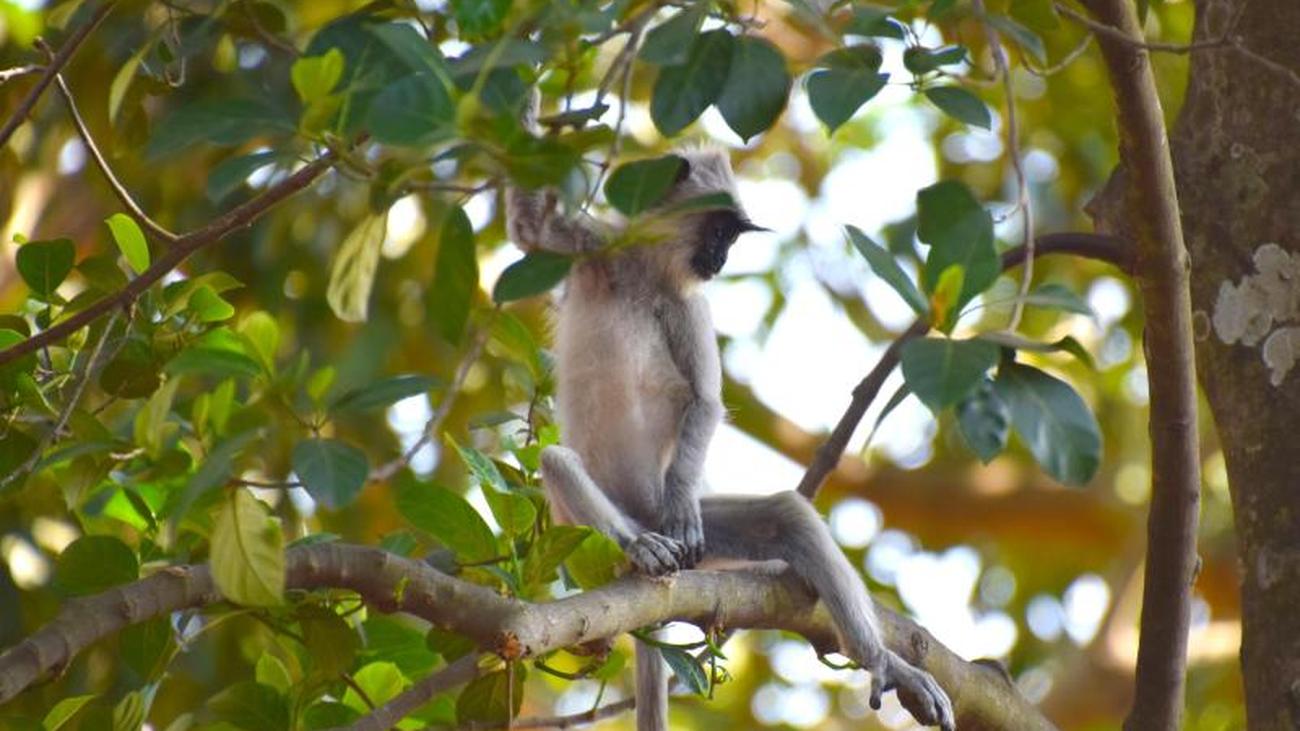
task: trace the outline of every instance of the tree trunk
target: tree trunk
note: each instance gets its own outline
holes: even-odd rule
[[[1241,652],[1250,729],[1300,730],[1300,456],[1300,219],[1300,43],[1300,2],[1291,0],[1198,0],[1195,41],[1218,39],[1239,12],[1243,13],[1231,34],[1234,45],[1192,53],[1189,87],[1172,142],[1186,240],[1191,258],[1199,375],[1213,413],[1224,451],[1232,495],[1242,576],[1243,640]]]

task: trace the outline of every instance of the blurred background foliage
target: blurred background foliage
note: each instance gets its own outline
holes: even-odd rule
[[[324,534],[416,555],[449,543],[412,528],[397,499],[404,479],[463,492],[489,522],[500,516],[466,462],[490,454],[510,487],[535,488],[536,445],[557,437],[550,423],[545,296],[494,307],[490,292],[518,251],[505,239],[499,183],[505,176],[561,185],[574,205],[601,179],[614,134],[568,132],[565,149],[527,147],[512,123],[529,67],[479,75],[495,39],[532,30],[544,40],[543,114],[590,108],[605,84],[603,124],[619,124],[623,78],[605,79],[625,40],[601,35],[649,6],[629,3],[377,2],[363,8],[426,35],[449,58],[456,99],[430,99],[427,86],[405,89],[434,116],[421,139],[386,107],[363,120],[352,109],[384,103],[314,91],[308,69],[292,72],[300,56],[324,58],[329,25],[364,6],[361,2],[121,2],[64,72],[94,138],[145,211],[171,231],[191,231],[278,181],[323,148],[343,151],[363,128],[387,143],[347,150],[348,162],[250,227],[200,251],[134,308],[38,355],[33,390],[11,388],[1,412],[0,473],[17,475],[0,493],[0,646],[10,646],[47,621],[68,597],[171,562],[206,559],[214,511],[234,480],[269,484],[304,478],[303,440],[316,440],[341,492],[329,499],[281,486],[251,491],[272,509],[286,542]],[[727,27],[774,43],[794,80],[790,102],[772,128],[743,142],[713,108],[674,141],[657,131],[650,104],[660,69],[645,54],[631,65],[619,157],[661,155],[684,138],[729,148],[749,215],[776,232],[742,239],[722,277],[708,288],[722,339],[729,420],[711,452],[708,475],[715,491],[790,490],[859,380],[912,314],[847,243],[842,226],[856,224],[916,271],[915,191],[940,179],[962,180],[999,220],[1013,208],[1017,186],[1005,148],[1005,104],[982,27],[967,2],[906,2],[894,8],[839,4],[828,15],[799,2],[717,4],[705,28]],[[1113,267],[1052,256],[1037,263],[1035,281],[1062,283],[1088,301],[1096,316],[1029,309],[1021,332],[1044,342],[1073,335],[1094,355],[1095,369],[1059,353],[1021,357],[1071,382],[1097,415],[1105,443],[1100,470],[1083,487],[1065,487],[1048,478],[1019,443],[985,466],[964,446],[951,413],[937,418],[911,397],[865,442],[885,399],[874,406],[817,503],[881,600],[909,612],[964,657],[998,657],[1024,692],[1064,729],[1117,729],[1131,693],[1148,484],[1143,327],[1133,288]],[[363,610],[345,597],[319,597],[288,611],[215,609],[138,629],[94,647],[58,677],[0,709],[7,718],[42,719],[61,698],[98,694],[69,724],[101,728],[134,720],[123,699],[147,700],[149,726],[269,727],[232,709],[252,678],[273,690],[301,728],[340,718],[306,708],[327,694],[354,712],[365,707],[350,684],[382,695],[422,677],[451,646],[412,622]],[[125,278],[106,218],[121,210],[52,89],[0,153],[0,325],[20,333]],[[1048,77],[1034,72],[1079,50],[1086,33],[1043,2],[990,0],[989,11],[1021,19],[1043,43],[1043,60],[1011,43],[1012,85],[1038,232],[1088,230],[1084,207],[1116,162],[1112,99],[1094,46]],[[673,721],[689,728],[906,728],[912,722],[893,701],[879,717],[867,708],[864,673],[826,668],[799,639],[754,631],[727,645],[729,679],[708,700],[679,698]],[[1208,423],[1200,556],[1186,725],[1206,731],[1244,727],[1236,658],[1240,629],[1226,474]],[[810,103],[803,77],[836,45],[845,13],[865,23],[888,10],[904,29],[875,36],[890,83],[831,135]],[[909,85],[905,47],[970,49],[952,73],[989,105],[991,131],[948,117]],[[0,69],[42,62],[31,41],[62,38],[90,14],[81,3],[0,0]],[[574,713],[630,694],[630,675],[608,666],[596,677],[572,681],[530,671],[522,716]],[[68,238],[82,263],[52,297],[36,298],[14,262],[20,241]],[[62,437],[32,474],[17,474],[65,401],[76,353],[88,353],[102,337],[114,359],[87,388]],[[331,294],[331,273],[346,238],[383,235],[371,292]],[[1190,2],[1152,2],[1146,21],[1149,38],[1185,41],[1193,20]],[[958,325],[958,333],[1002,323],[1015,282],[1001,278]],[[1183,56],[1154,57],[1167,118],[1177,113],[1187,68]],[[325,606],[346,617],[343,659],[322,660],[308,626],[338,631]],[[450,441],[417,444],[427,421],[446,406],[442,430],[471,456],[463,461]],[[352,481],[418,447],[396,478]],[[183,352],[221,350],[234,338],[244,360],[215,362]],[[0,85],[6,117],[34,76]],[[999,248],[1020,243],[1016,217],[996,223]],[[59,554],[84,535],[117,540],[82,544],[85,564]],[[446,698],[420,717],[431,722],[453,718]],[[648,18],[654,27],[679,12],[670,3]],[[583,660],[561,656],[551,662],[575,670]],[[314,678],[317,664],[347,677]],[[206,272],[208,287],[183,285]],[[628,716],[600,727],[631,728]],[[349,54],[344,79],[359,71]]]

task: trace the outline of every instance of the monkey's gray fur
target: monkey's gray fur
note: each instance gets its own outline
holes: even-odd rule
[[[593,526],[620,543],[636,571],[659,576],[706,561],[783,561],[815,590],[833,618],[845,652],[872,674],[871,702],[878,709],[881,692],[896,687],[904,704],[921,723],[954,729],[951,701],[929,674],[908,664],[882,644],[870,598],[863,583],[809,502],[793,491],[769,496],[701,496],[703,457],[722,415],[720,359],[708,307],[697,286],[720,270],[737,235],[755,228],[738,208],[663,215],[663,229],[648,242],[600,251],[616,234],[598,221],[563,217],[552,194],[511,189],[507,193],[507,229],[520,248],[578,255],[559,306],[555,338],[558,414],[564,446],[547,447],[541,457],[543,479],[556,521]],[[675,186],[659,209],[705,194],[726,193],[738,201],[729,160],[720,150],[701,149],[678,152],[686,162]],[[664,731],[667,727],[667,670],[654,647],[637,645],[637,726],[640,731]]]

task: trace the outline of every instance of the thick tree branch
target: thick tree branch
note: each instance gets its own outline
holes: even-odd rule
[[[1133,187],[1125,205],[1136,238],[1137,280],[1142,293],[1147,325],[1144,334],[1150,396],[1150,429],[1153,482],[1147,533],[1148,543],[1136,678],[1135,704],[1124,728],[1132,730],[1173,730],[1181,727],[1192,586],[1196,569],[1196,545],[1200,482],[1196,382],[1188,256],[1184,244],[1168,139],[1148,52],[1140,45],[1141,31],[1134,6],[1127,0],[1089,0],[1085,3],[1095,20],[1115,31],[1097,35],[1116,97],[1122,159],[1127,166]]]
[[[902,346],[907,341],[925,334],[930,327],[928,322],[920,318],[892,342],[872,369],[853,390],[850,404],[825,442],[818,450],[796,489],[801,494],[810,499],[815,497],[827,477],[837,466],[852,435],[889,375],[898,364]],[[1131,254],[1123,241],[1110,236],[1081,233],[1065,233],[1039,236],[1031,247],[1018,247],[1002,254],[1002,267],[1004,271],[1023,263],[1028,256],[1036,257],[1048,254],[1067,254],[1109,262],[1127,272],[1131,271]]]
[[[73,33],[43,70],[41,76],[13,112],[0,129],[0,147],[4,146],[17,128],[25,121],[42,94],[75,53],[86,38],[103,20],[115,4],[114,0],[109,0],[96,9],[90,19]]]
[[[500,596],[493,590],[445,575],[427,565],[373,548],[326,543],[287,551],[287,589],[347,588],[358,593],[376,610],[406,612],[470,637],[480,648],[508,659],[523,659],[664,621],[685,621],[704,626],[784,629],[802,634],[821,650],[833,650],[838,646],[829,616],[795,576],[740,571],[689,571],[664,579],[628,576],[602,588],[548,603],[532,604]],[[0,655],[0,704],[5,702],[45,676],[64,670],[78,654],[95,642],[132,625],[179,610],[221,602],[208,565],[169,567],[145,579],[90,597],[69,601],[54,620]],[[1050,729],[1054,728],[999,672],[984,665],[963,661],[912,621],[882,608],[880,617],[887,646],[933,674],[953,697],[961,729]]]
[[[0,352],[0,366],[64,338],[116,308],[129,308],[141,294],[201,248],[221,240],[230,234],[249,225],[271,208],[311,184],[331,166],[336,156],[333,152],[327,152],[254,198],[236,207],[197,230],[180,236],[167,251],[142,273],[123,288],[44,330]]]

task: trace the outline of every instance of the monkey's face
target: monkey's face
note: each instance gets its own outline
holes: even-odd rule
[[[726,261],[730,249],[740,234],[749,231],[767,230],[754,224],[737,211],[726,209],[708,212],[702,216],[696,238],[695,246],[690,259],[690,266],[693,273],[703,280],[709,280],[720,272]]]

